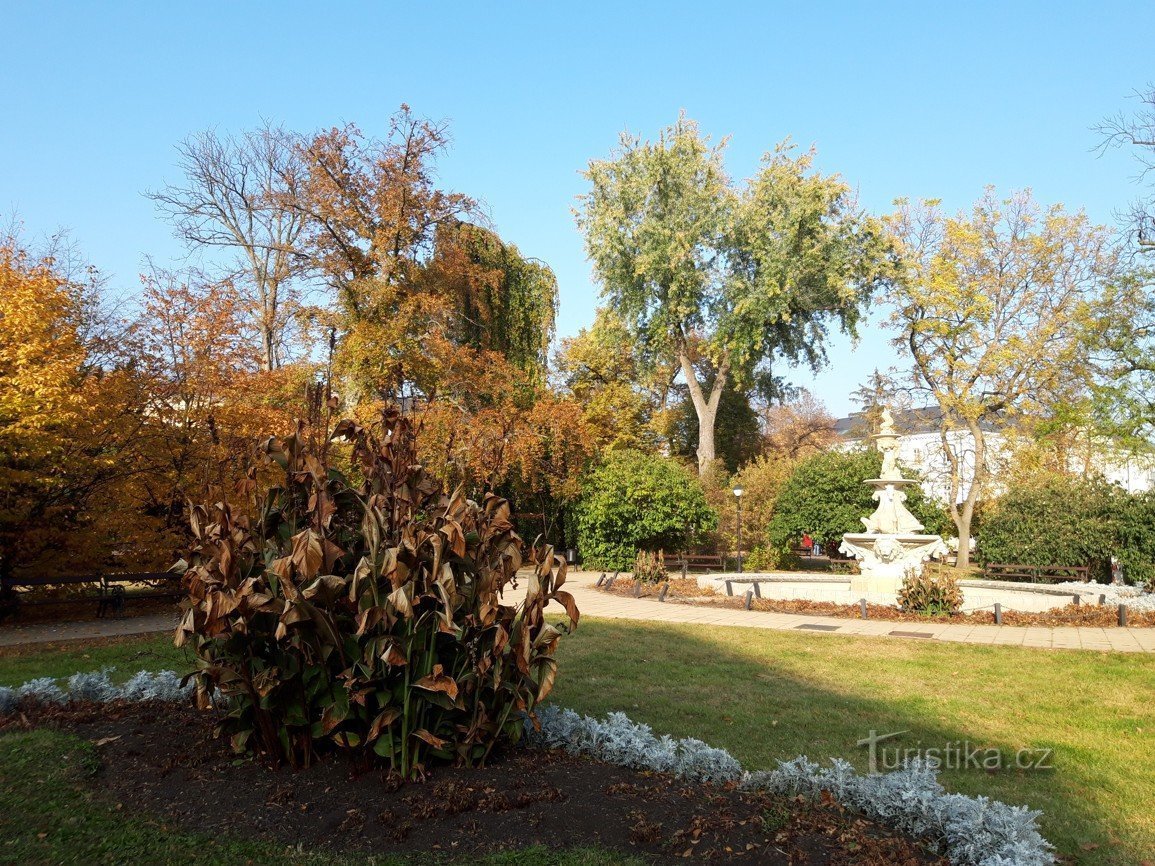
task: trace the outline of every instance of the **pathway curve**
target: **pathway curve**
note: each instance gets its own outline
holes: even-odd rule
[[[598,573],[578,571],[568,574],[566,588],[572,592],[583,616],[676,623],[689,623],[726,627],[732,626],[915,640],[934,640],[975,644],[1020,646],[1039,648],[1155,653],[1155,628],[1029,627],[882,621],[767,612],[660,602],[647,598],[637,599],[607,594],[594,589]],[[0,626],[0,647],[46,642],[90,639],[171,631],[176,625],[176,616],[168,613],[143,616],[75,622]]]
[[[590,572],[569,572],[565,587],[572,592],[583,616],[722,626],[734,626],[916,640],[935,640],[975,644],[1022,646],[1040,648],[1153,653],[1155,649],[1155,628],[1128,628],[1009,626],[883,621],[757,611],[659,602],[655,599],[623,597],[602,592],[593,587],[599,574]]]

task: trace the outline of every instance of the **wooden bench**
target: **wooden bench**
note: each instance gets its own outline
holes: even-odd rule
[[[720,571],[724,569],[724,561],[722,555],[712,554],[693,554],[683,553],[678,555],[677,562],[682,571],[695,570],[709,571],[713,569]]]
[[[127,573],[18,578],[5,580],[0,588],[0,620],[7,616],[17,616],[22,608],[95,601],[97,617],[102,617],[111,612],[116,615],[122,614],[126,600],[137,600],[177,598],[183,595],[182,575],[174,572]],[[70,594],[53,597],[38,597],[36,590],[91,586],[96,592],[78,595]],[[144,591],[126,592],[126,585],[146,583],[147,587]]]
[[[984,577],[995,580],[1021,580],[1031,582],[1062,582],[1071,581],[1088,582],[1090,578],[1090,569],[1086,566],[1060,566],[1052,565],[1042,566],[1014,563],[988,563],[983,570]]]

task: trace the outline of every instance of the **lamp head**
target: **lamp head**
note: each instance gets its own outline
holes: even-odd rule
[[[735,497],[740,497],[744,494],[744,489],[740,486],[735,486],[732,491]]]

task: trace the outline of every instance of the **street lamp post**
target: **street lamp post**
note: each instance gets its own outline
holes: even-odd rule
[[[744,491],[741,486],[735,486],[732,491],[736,499],[737,513],[737,534],[738,573],[742,573],[743,569],[742,564],[742,549],[741,526],[741,498]]]

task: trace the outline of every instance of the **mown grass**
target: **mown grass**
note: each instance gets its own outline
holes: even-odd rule
[[[773,767],[775,760],[806,754],[818,761],[839,755],[865,769],[867,752],[855,744],[870,732],[908,731],[887,746],[931,748],[962,741],[1011,756],[1021,749],[1054,749],[1053,770],[947,771],[941,778],[950,789],[1041,809],[1043,831],[1074,864],[1134,864],[1154,855],[1155,845],[1155,657],[799,634],[764,630],[584,619],[578,633],[562,641],[556,703],[593,715],[621,709],[661,733],[696,737],[729,750],[749,769]],[[165,635],[90,644],[0,651],[0,684],[13,685],[36,676],[61,676],[112,665],[123,678],[140,669],[183,668],[187,663]]]
[[[772,768],[777,760],[805,754],[818,761],[841,756],[865,770],[868,752],[855,744],[871,732],[907,732],[886,746],[933,748],[963,740],[1013,757],[1018,749],[1052,748],[1054,770],[946,771],[940,778],[949,789],[1043,809],[1043,833],[1075,864],[1135,864],[1155,853],[1155,656],[1048,650],[802,634],[766,630],[602,620],[583,622],[577,635],[562,641],[556,703],[595,715],[618,709],[666,734],[697,737],[731,752],[748,768]]]

